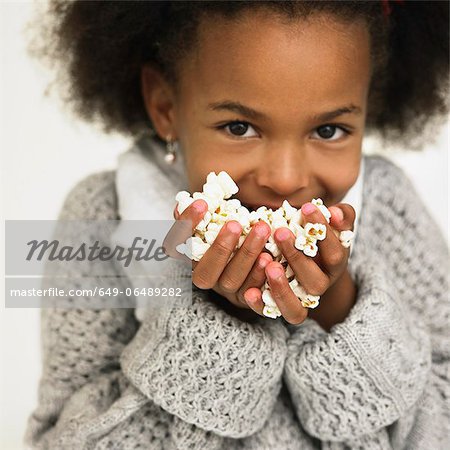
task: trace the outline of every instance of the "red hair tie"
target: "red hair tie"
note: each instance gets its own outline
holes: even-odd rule
[[[381,0],[382,10],[383,12],[383,16],[387,18],[392,12],[392,7],[389,2],[391,1],[389,0]],[[399,4],[404,5],[404,0],[391,0],[394,2]]]

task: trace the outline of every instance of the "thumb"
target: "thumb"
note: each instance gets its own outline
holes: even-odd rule
[[[173,216],[175,220],[178,220],[180,216],[180,213],[178,211],[178,202],[174,208],[173,215]]]
[[[351,230],[353,231],[356,214],[355,210],[350,204],[340,203],[328,208],[331,214],[330,225],[338,231]]]

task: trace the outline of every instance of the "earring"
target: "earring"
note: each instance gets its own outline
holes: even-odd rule
[[[176,153],[177,141],[172,141],[172,137],[169,133],[166,138],[166,153],[164,157],[165,162],[169,165],[175,164],[174,163],[176,159]]]

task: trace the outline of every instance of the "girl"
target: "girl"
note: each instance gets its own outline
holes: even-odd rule
[[[133,309],[43,310],[44,367],[37,408],[29,419],[26,441],[32,448],[101,449],[105,448],[232,449],[443,449],[449,447],[449,356],[448,250],[439,231],[402,171],[381,157],[361,157],[362,138],[369,130],[408,143],[423,133],[424,126],[447,110],[448,42],[448,2],[285,1],[281,2],[52,2],[51,13],[55,23],[46,56],[65,58],[71,98],[79,112],[89,120],[100,119],[108,130],[119,130],[136,137],[136,146],[120,160],[118,170],[89,176],[73,189],[63,207],[60,218],[115,219],[168,218],[174,207],[173,195],[181,188],[200,192],[208,172],[226,170],[239,186],[238,198],[250,208],[280,206],[285,198],[311,222],[327,222],[309,200],[320,197],[333,213],[326,239],[319,244],[319,257],[308,258],[294,248],[291,231],[281,228],[274,237],[307,292],[322,296],[317,310],[305,310],[290,289],[281,266],[262,250],[269,231],[263,222],[256,224],[239,252],[227,263],[241,231],[238,222],[229,223],[193,271],[193,301],[186,309],[162,308],[138,315]],[[267,278],[283,318],[275,320],[262,317],[261,287]],[[351,259],[332,231],[357,230]],[[181,215],[197,224],[206,210],[200,199]],[[183,275],[176,269],[166,277],[169,284]],[[113,281],[122,291],[129,281],[118,276]]]

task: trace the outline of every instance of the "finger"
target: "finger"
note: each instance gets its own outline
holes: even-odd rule
[[[266,272],[270,287],[272,296],[285,320],[292,324],[296,325],[301,323],[307,318],[307,309],[301,305],[300,301],[292,290],[286,277],[283,266],[277,262],[271,262],[266,268]]]
[[[329,278],[311,257],[307,256],[295,247],[295,237],[291,230],[283,227],[276,230],[274,236],[276,242],[294,272],[295,277],[308,293],[314,295],[321,295],[329,288]]]
[[[244,298],[247,304],[253,311],[262,316],[264,316],[263,312],[264,304],[262,300],[262,296],[261,291],[259,288],[253,287],[254,288],[249,288],[244,294]]]
[[[201,221],[208,210],[208,204],[203,200],[195,200],[189,207],[185,209],[181,215],[177,211],[179,221],[190,221],[191,225],[190,236],[194,233],[195,229],[200,221]]]
[[[232,220],[222,227],[217,237],[203,256],[198,263],[192,274],[193,283],[200,289],[210,289],[214,287],[228,262],[230,257],[235,249],[239,240],[241,234],[242,228],[239,222]]]
[[[218,281],[219,287],[226,293],[233,293],[237,292],[244,282],[255,263],[256,260],[263,250],[266,242],[271,232],[270,228],[263,220],[254,225],[242,245],[225,268]]]
[[[355,209],[351,205],[343,203],[339,203],[329,208],[331,214],[330,225],[338,231],[351,230],[353,231],[356,217]]]
[[[179,259],[181,254],[176,251],[176,246],[187,241],[186,240],[192,236],[196,227],[201,220],[208,209],[207,203],[203,200],[196,200],[180,215],[170,229],[163,242],[163,248],[166,255]]]
[[[271,256],[267,253],[261,253],[255,263],[251,271],[238,291],[236,295],[239,301],[245,302],[244,293],[250,288],[261,288],[264,284],[266,280],[265,267],[273,260]]]
[[[323,215],[317,207],[311,203],[307,203],[302,206],[302,219],[305,225],[308,223],[318,223],[323,224],[326,228],[326,238],[322,240],[318,240],[317,243],[319,251],[319,256],[318,261],[321,267],[330,278],[332,281],[341,272],[342,266],[346,262],[347,256],[346,248],[344,249],[339,239],[335,234],[332,227],[328,223]]]

